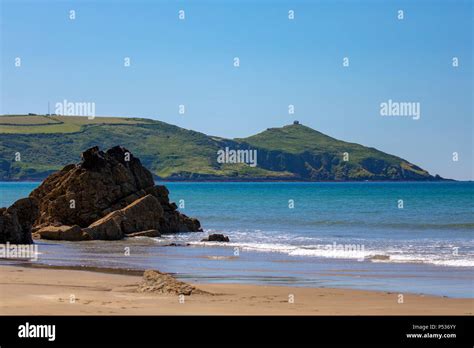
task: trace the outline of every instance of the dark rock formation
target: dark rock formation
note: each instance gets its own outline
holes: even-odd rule
[[[151,173],[125,148],[116,146],[103,153],[98,147],[90,148],[82,154],[82,163],[66,165],[62,170],[49,176],[30,196],[38,201],[40,214],[35,223],[35,231],[41,231],[42,228],[50,226],[80,226],[83,239],[102,239],[109,240],[120,239],[129,234],[150,230],[157,230],[158,234],[165,233],[201,231],[199,221],[178,212],[175,204],[169,202],[168,191],[164,186],[155,185]],[[48,238],[51,233],[43,233],[44,238]]]
[[[183,247],[191,245],[188,243],[176,243],[172,242],[172,243],[162,245],[162,246],[167,247],[171,246],[172,247]]]
[[[209,238],[205,238],[200,241],[206,241],[223,242],[228,242],[230,241],[228,236],[224,236],[223,234],[212,234],[207,237]]]
[[[378,254],[371,256],[366,259],[373,260],[385,260],[385,261],[390,259],[390,256],[388,255],[383,255]]]
[[[202,291],[191,285],[177,280],[175,278],[168,274],[153,270],[145,270],[143,277],[143,282],[139,286],[137,290],[139,292],[147,292],[165,294],[181,295],[202,294],[206,294],[206,292]]]
[[[38,216],[38,206],[36,200],[32,198],[24,198],[17,201],[11,206],[8,208],[0,208],[0,243],[4,243],[8,242],[14,244],[29,244],[33,243],[31,233],[32,224]]]

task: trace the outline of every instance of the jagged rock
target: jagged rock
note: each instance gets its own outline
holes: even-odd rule
[[[230,241],[228,236],[224,236],[223,234],[212,234],[207,237],[209,238],[205,238],[200,241],[207,241],[224,242],[228,242]]]
[[[117,239],[122,238],[127,234],[133,233],[138,231],[151,230],[159,230],[164,216],[164,211],[156,197],[149,195],[139,199],[122,209],[112,212],[90,225],[85,231],[96,239]]]
[[[191,245],[188,243],[177,243],[171,242],[173,243],[166,244],[161,246],[166,246],[179,247],[183,247]]]
[[[120,224],[123,219],[122,211],[118,210],[110,213],[103,218],[98,220],[92,224],[87,228],[83,229],[94,239],[107,240],[114,240],[121,239],[125,236],[121,228]]]
[[[44,227],[36,231],[35,234],[39,236],[41,239],[54,240],[80,241],[93,239],[88,233],[84,231],[77,225],[71,226],[61,225],[63,226],[50,226]]]
[[[166,294],[181,295],[202,294],[207,293],[191,285],[177,280],[175,278],[168,274],[153,270],[145,270],[143,277],[143,281],[138,287],[137,291],[142,293],[145,292]]]
[[[132,233],[127,235],[127,237],[138,237],[142,236],[149,237],[159,237],[162,235],[156,230],[146,230],[148,231],[144,231]]]
[[[117,146],[103,152],[97,147],[90,148],[82,154],[82,163],[66,165],[62,170],[51,175],[36,189],[29,195],[38,201],[40,214],[35,223],[35,230],[43,227],[63,225],[70,226],[77,225],[93,239],[119,239],[128,234],[154,229],[161,233],[201,231],[199,221],[178,212],[175,204],[169,202],[168,191],[164,186],[155,185],[152,174],[125,148]]]
[[[368,257],[369,260],[389,260],[390,258],[390,256],[388,255],[383,255],[378,254]]]
[[[0,243],[4,243],[8,242],[14,244],[32,244],[33,242],[31,232],[32,225],[38,216],[38,206],[37,201],[33,198],[24,198],[17,201],[11,206],[8,208],[0,208]]]

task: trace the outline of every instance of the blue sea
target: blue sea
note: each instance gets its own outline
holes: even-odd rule
[[[37,263],[56,265],[72,265],[135,269],[153,268],[172,273],[181,278],[199,282],[230,282],[317,287],[334,287],[418,293],[457,297],[474,297],[474,182],[394,183],[364,183],[165,183],[169,190],[171,200],[185,205],[180,208],[183,213],[199,219],[204,229],[203,233],[185,233],[154,238],[142,237],[116,241],[67,242],[38,241],[40,255]],[[8,206],[17,199],[27,196],[40,183],[0,183],[0,206]],[[199,241],[211,233],[222,233],[230,237],[230,243],[219,244]],[[174,242],[179,246],[164,246]],[[131,255],[124,255],[127,247]]]

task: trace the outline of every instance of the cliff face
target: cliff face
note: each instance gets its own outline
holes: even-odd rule
[[[394,164],[379,158],[368,157],[356,163],[346,162],[342,159],[343,154],[323,153],[325,154],[314,153],[307,151],[297,154],[293,154],[280,151],[269,151],[265,149],[258,149],[258,155],[259,167],[273,171],[284,171],[288,168],[292,168],[292,172],[295,179],[314,181],[329,181],[388,180],[399,181],[404,180],[425,181],[438,180],[420,168],[408,163],[404,163]]]
[[[36,189],[29,196],[39,203],[39,217],[35,220],[33,231],[43,238],[76,240],[93,239],[119,239],[129,234],[151,230],[155,230],[156,234],[195,231],[200,231],[200,224],[198,220],[190,218],[178,212],[175,204],[169,202],[168,191],[164,186],[155,185],[151,173],[125,148],[117,146],[103,152],[97,147],[90,148],[82,154],[82,163],[66,165],[62,170],[51,175]]]

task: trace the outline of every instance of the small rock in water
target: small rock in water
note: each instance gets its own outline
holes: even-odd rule
[[[180,247],[188,246],[191,244],[187,243],[184,244],[180,243],[173,243],[175,242],[172,243],[163,245],[163,246],[167,246]]]
[[[209,238],[205,238],[200,241],[207,241],[224,242],[228,242],[230,241],[228,236],[224,236],[223,234],[212,234],[207,237]]]
[[[378,254],[376,255],[371,256],[367,259],[374,260],[389,260],[390,258],[390,256],[388,255],[380,255]]]

